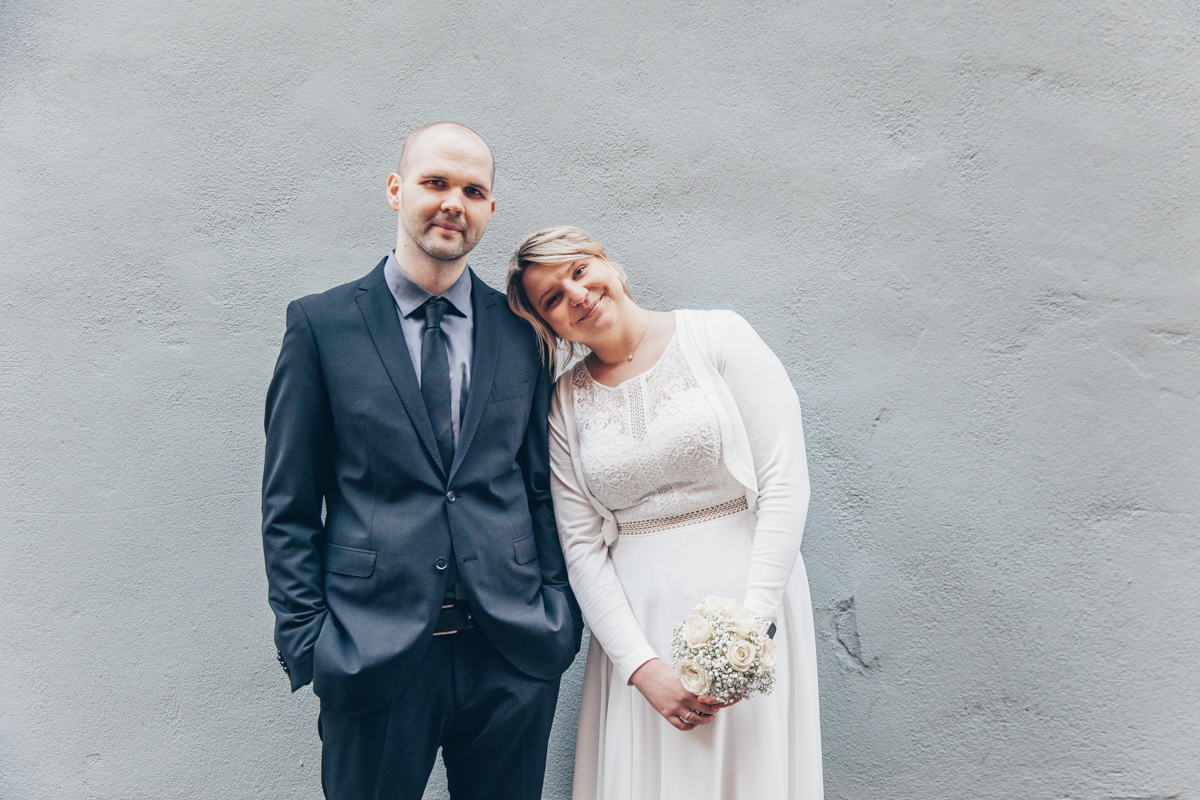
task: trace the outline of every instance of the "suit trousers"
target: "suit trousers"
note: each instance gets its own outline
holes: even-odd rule
[[[559,679],[541,680],[529,677],[512,666],[477,628],[434,638],[415,675],[400,695],[380,709],[352,715],[322,703],[317,728],[322,741],[322,786],[327,800],[421,800],[440,746],[452,800],[539,800],[542,792],[549,735],[559,692]]]

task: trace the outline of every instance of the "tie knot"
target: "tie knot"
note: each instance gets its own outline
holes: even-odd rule
[[[439,328],[442,320],[449,306],[449,302],[444,297],[431,297],[425,304],[426,328]]]

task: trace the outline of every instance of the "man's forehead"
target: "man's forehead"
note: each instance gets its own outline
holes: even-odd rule
[[[449,149],[438,149],[417,153],[414,161],[417,171],[425,172],[431,169],[438,170],[454,169],[459,171],[466,170],[477,170],[490,171],[491,161],[486,155]]]
[[[415,171],[422,174],[447,170],[480,172],[490,180],[493,167],[491,154],[485,143],[473,135],[463,132],[449,130],[447,131],[430,131],[409,146],[412,148],[411,161]]]

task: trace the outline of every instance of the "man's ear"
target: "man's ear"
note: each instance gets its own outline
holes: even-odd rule
[[[399,211],[400,207],[400,201],[401,179],[397,173],[391,173],[387,180],[387,195],[389,204],[393,210]]]

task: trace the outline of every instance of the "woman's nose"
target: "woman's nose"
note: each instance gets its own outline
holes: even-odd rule
[[[565,289],[565,294],[570,303],[576,305],[584,301],[588,295],[587,289],[574,282],[570,282]]]

